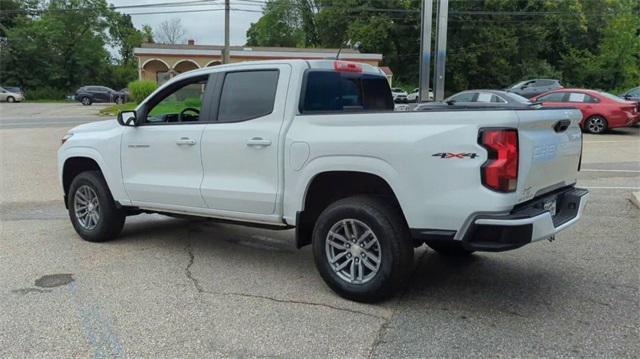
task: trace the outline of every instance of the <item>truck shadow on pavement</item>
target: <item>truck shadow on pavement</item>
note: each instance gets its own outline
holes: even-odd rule
[[[569,296],[589,300],[588,286],[580,288],[579,281],[585,281],[563,262],[562,267],[540,263],[523,255],[482,253],[464,259],[444,257],[423,246],[416,250],[415,267],[405,291],[389,301],[372,306],[350,302],[339,298],[323,283],[315,268],[310,247],[295,249],[292,231],[276,231],[223,224],[205,220],[155,219],[150,221],[141,216],[127,225],[121,237],[112,243],[119,246],[153,246],[158,250],[181,251],[186,252],[185,269],[196,290],[203,293],[233,293],[282,301],[333,303],[345,307],[379,307],[386,308],[415,306],[424,311],[430,310],[481,313],[500,313],[512,316],[529,317],[541,312],[548,313],[554,304]]]

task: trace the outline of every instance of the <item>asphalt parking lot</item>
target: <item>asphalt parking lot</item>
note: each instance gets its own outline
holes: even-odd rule
[[[295,250],[292,233],[251,229],[205,221],[178,220],[157,215],[142,215],[129,218],[120,239],[98,245],[82,241],[72,229],[62,202],[56,175],[56,152],[61,136],[75,124],[65,122],[64,115],[44,113],[29,116],[20,127],[20,116],[1,105],[0,121],[0,357],[333,357],[366,358],[467,357],[640,357],[640,260],[640,210],[629,201],[632,191],[640,191],[640,128],[620,129],[601,136],[585,135],[582,171],[579,176],[579,185],[591,189],[591,198],[580,223],[557,236],[556,241],[533,244],[508,253],[479,253],[466,260],[445,259],[423,246],[417,249],[411,283],[401,296],[382,304],[368,305],[342,300],[326,287],[315,270],[310,248]],[[74,123],[99,118],[81,112]]]

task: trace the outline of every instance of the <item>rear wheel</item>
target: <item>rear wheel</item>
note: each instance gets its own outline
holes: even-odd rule
[[[76,231],[83,239],[93,242],[101,242],[109,240],[117,236],[121,231],[125,221],[126,213],[122,210],[117,208],[106,183],[101,173],[97,171],[89,171],[81,173],[73,179],[69,189],[67,203],[69,215],[72,223]]]
[[[329,287],[341,296],[353,300],[363,302],[374,302],[388,298],[402,288],[407,279],[413,263],[413,245],[407,228],[398,210],[381,199],[367,196],[358,196],[340,200],[328,206],[320,215],[315,225],[313,235],[313,249],[316,266],[322,277]]]
[[[584,129],[593,134],[600,134],[607,130],[608,126],[607,120],[601,116],[597,115],[591,117],[586,120],[584,125]]]
[[[8,96],[7,98],[7,102],[9,103],[13,103],[15,102],[15,98],[11,96]]]
[[[82,105],[88,106],[92,104],[92,101],[90,97],[84,96],[86,97],[82,97],[81,101]]]
[[[439,254],[452,257],[464,257],[469,256],[475,251],[465,249],[461,241],[453,240],[434,240],[432,241],[424,241],[428,246]]]

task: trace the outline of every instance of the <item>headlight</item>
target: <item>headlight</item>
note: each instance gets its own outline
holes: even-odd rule
[[[67,140],[73,136],[73,133],[68,133],[62,137],[61,141],[61,145],[63,145]]]

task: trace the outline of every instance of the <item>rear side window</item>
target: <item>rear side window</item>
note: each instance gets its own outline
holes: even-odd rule
[[[276,70],[264,70],[262,71],[252,71],[232,72],[226,73],[221,93],[218,117],[218,122],[235,122],[248,120],[267,115],[273,111],[279,72]]]
[[[393,110],[394,106],[389,85],[385,77],[363,74],[343,73],[331,71],[308,71],[304,90],[304,96],[301,102],[301,112],[327,112],[389,110]]]

